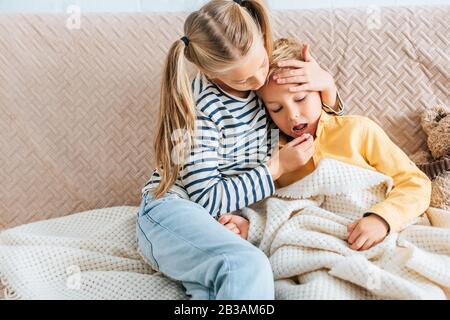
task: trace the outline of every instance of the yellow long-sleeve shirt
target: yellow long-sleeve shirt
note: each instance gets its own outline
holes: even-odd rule
[[[354,115],[334,116],[322,111],[321,117],[318,123],[315,141],[315,153],[308,163],[299,170],[282,176],[276,181],[276,187],[284,187],[304,177],[312,172],[320,160],[324,158],[330,158],[360,167],[377,171],[391,177],[394,183],[394,187],[387,196],[386,200],[375,205],[367,211],[378,215],[385,219],[389,226],[391,232],[397,232],[406,224],[414,218],[420,216],[429,207],[431,194],[431,183],[429,179],[387,135],[375,122],[366,117]],[[280,146],[284,145],[283,139],[281,139]]]

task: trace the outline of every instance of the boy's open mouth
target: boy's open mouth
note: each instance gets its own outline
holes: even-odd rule
[[[302,123],[297,125],[292,128],[292,132],[297,136],[301,136],[306,130],[308,126],[308,124],[306,123]]]

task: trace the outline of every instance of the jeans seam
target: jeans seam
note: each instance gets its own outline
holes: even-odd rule
[[[224,253],[223,255],[226,265],[226,275],[229,276],[231,268],[231,264],[228,258]],[[229,296],[233,297],[233,295],[230,295],[231,289],[231,282],[229,278],[227,282],[228,292]]]
[[[139,221],[137,221],[137,224],[142,233],[147,241],[150,245],[152,247],[151,250],[152,257],[154,261],[155,262],[158,269],[159,271],[159,265],[155,257],[154,258],[153,249],[153,244],[151,242],[148,238],[146,234],[141,227]]]

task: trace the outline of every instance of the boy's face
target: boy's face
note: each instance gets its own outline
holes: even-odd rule
[[[292,84],[278,84],[272,79],[258,91],[258,94],[264,102],[267,109],[270,115],[277,126],[282,131],[287,135],[294,138],[298,137],[305,133],[308,133],[315,137],[318,122],[320,118],[322,107],[320,92],[288,92]]]

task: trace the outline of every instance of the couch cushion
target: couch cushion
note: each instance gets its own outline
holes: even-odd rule
[[[37,220],[47,219],[90,209],[121,205],[138,205],[141,189],[150,175],[154,159],[152,150],[158,106],[159,82],[166,51],[173,41],[182,36],[182,25],[187,13],[161,14],[87,14],[82,16],[80,29],[66,28],[66,15],[26,14],[1,15],[0,22],[0,148],[0,228],[6,228]],[[418,122],[418,112],[427,106],[443,103],[450,105],[448,92],[450,43],[448,18],[450,11],[448,7],[385,8],[370,10],[364,8],[328,10],[324,9],[272,12],[276,37],[293,35],[312,44],[312,54],[334,74],[348,113],[365,114],[382,125],[392,139],[409,154],[425,147],[425,137]]]

